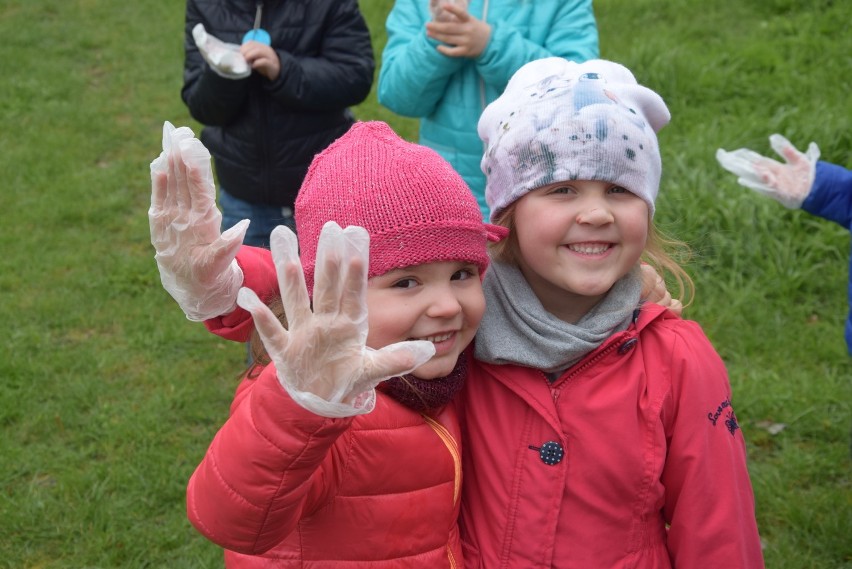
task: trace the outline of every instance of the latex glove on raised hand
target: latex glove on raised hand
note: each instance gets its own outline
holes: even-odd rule
[[[203,24],[198,22],[192,30],[193,38],[203,58],[216,73],[225,78],[232,79],[241,79],[249,76],[252,70],[241,52],[240,45],[224,42],[207,32]]]
[[[366,301],[367,271],[369,264],[369,236],[364,228],[352,226],[342,229],[335,222],[327,222],[320,235],[316,259],[313,295],[313,311],[298,253],[297,237],[287,227],[279,226],[271,233],[271,250],[277,273],[287,325],[287,329],[254,292],[246,288],[240,290],[238,300],[240,306],[250,312],[267,353],[275,366],[279,382],[299,405],[319,415],[327,417],[345,417],[368,413],[375,407],[375,386],[387,379],[408,373],[428,361],[435,353],[434,345],[427,341],[403,341],[375,350],[367,347],[368,317]]]
[[[216,193],[209,152],[188,127],[176,128],[166,120],[163,129],[162,152],[151,164],[152,194],[151,205],[148,213],[152,245],[156,251],[155,257],[163,286],[179,305],[190,321],[201,321],[229,313],[235,309],[238,292],[243,282],[243,274],[235,259],[250,221],[245,219],[222,234],[221,229],[221,214],[214,203]]]
[[[780,134],[773,134],[769,138],[772,149],[786,160],[783,164],[771,158],[767,158],[748,149],[743,148],[730,152],[718,148],[716,155],[718,162],[726,169],[739,177],[737,182],[742,185],[774,199],[790,209],[799,209],[810,192],[814,181],[816,165],[820,155],[819,149],[814,142],[810,143],[806,152],[802,153]]]

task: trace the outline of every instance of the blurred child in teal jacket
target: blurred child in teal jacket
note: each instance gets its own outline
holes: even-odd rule
[[[388,17],[386,25],[388,40],[383,53],[378,85],[378,101],[399,115],[420,118],[419,143],[438,151],[462,176],[477,198],[485,218],[489,216],[484,196],[485,178],[480,167],[483,150],[477,131],[477,122],[486,105],[502,93],[512,75],[525,63],[546,57],[557,56],[579,62],[599,56],[598,33],[591,0],[471,0],[468,6],[458,1],[397,0]]]

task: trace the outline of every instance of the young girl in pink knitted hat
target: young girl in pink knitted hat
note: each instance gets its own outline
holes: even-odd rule
[[[238,387],[228,421],[222,426],[188,484],[187,516],[200,532],[225,549],[226,567],[271,567],[430,568],[462,566],[458,519],[461,487],[461,444],[456,409],[451,402],[466,377],[464,353],[485,310],[480,279],[488,263],[485,243],[503,230],[484,225],[476,200],[451,166],[430,149],[403,141],[384,123],[359,123],[313,160],[294,207],[299,239],[284,225],[272,232],[271,247],[278,275],[268,273],[269,251],[248,248],[238,261],[233,259],[246,224],[220,237],[208,153],[188,129],[165,129],[163,154],[152,165],[154,192],[149,217],[163,282],[191,319],[202,320],[228,311],[231,319],[245,318],[249,310],[272,364],[256,366]],[[263,291],[277,282],[288,327],[244,284],[240,264],[249,267],[247,284]],[[244,339],[248,328],[240,325],[221,334]]]

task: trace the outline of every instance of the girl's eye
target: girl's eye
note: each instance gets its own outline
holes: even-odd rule
[[[474,277],[478,277],[478,270],[474,268],[467,267],[457,271],[451,276],[451,280],[466,280]]]
[[[631,193],[626,188],[619,186],[612,186],[609,190],[610,193],[615,193],[619,194],[626,193]]]
[[[552,194],[564,194],[573,193],[574,189],[570,186],[557,186],[552,188],[550,192]]]
[[[401,288],[406,289],[415,287],[418,284],[416,280],[412,278],[405,278],[394,282],[392,286],[394,288]]]

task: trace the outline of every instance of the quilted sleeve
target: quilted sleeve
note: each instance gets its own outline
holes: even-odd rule
[[[464,63],[464,59],[447,57],[435,49],[439,43],[426,37],[425,24],[430,18],[427,0],[397,0],[387,18],[386,27],[388,39],[382,55],[382,63],[379,74],[377,95],[379,102],[397,114],[412,117],[423,117],[431,115],[438,104],[444,96],[451,77]]]
[[[269,92],[274,99],[287,108],[317,111],[331,111],[359,104],[367,97],[372,86],[375,67],[374,55],[369,30],[355,0],[335,0],[331,2],[313,2],[305,3],[313,9],[327,11],[322,29],[311,32],[321,36],[320,48],[315,53],[298,55],[281,49],[277,50],[281,66],[280,76],[268,86]]]
[[[210,540],[227,549],[255,556],[271,549],[289,534],[301,519],[323,504],[334,491],[336,483],[335,473],[341,472],[345,454],[338,451],[336,445],[351,424],[351,418],[331,419],[314,415],[293,402],[278,382],[274,366],[269,365],[233,409],[230,418],[219,430],[189,482],[187,490],[187,515],[192,524]]]
[[[236,259],[244,275],[244,286],[253,290],[262,301],[267,302],[279,294],[277,277],[270,250],[248,246],[243,246],[238,253]],[[253,327],[253,323],[250,313],[238,306],[235,310],[228,314],[210,319],[204,322],[205,327],[211,332],[226,339],[245,343],[250,337]]]
[[[536,42],[526,37],[521,31],[502,21],[492,22],[493,29],[491,39],[485,51],[476,61],[477,70],[486,83],[502,92],[514,72],[528,62],[547,57],[560,57],[579,62],[599,57],[599,43],[597,27],[591,0],[567,0],[559,3],[554,13],[546,13],[541,7],[530,24],[547,29],[547,35]],[[546,19],[539,21],[546,14]]]
[[[188,0],[186,8],[184,49],[185,53],[183,81],[181,97],[194,119],[205,125],[224,125],[230,123],[238,114],[242,113],[243,104],[248,95],[249,87],[248,79],[237,80],[224,78],[215,73],[205,62],[193,39],[192,30],[198,22],[204,24],[208,32],[218,36],[219,30],[210,28],[210,22],[205,21],[196,1]]]

